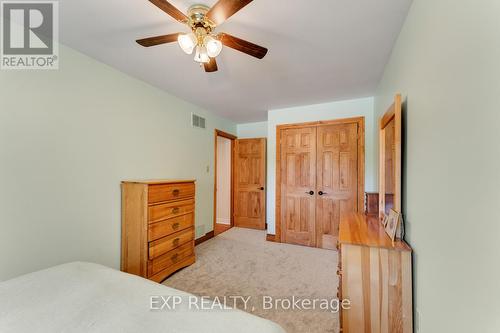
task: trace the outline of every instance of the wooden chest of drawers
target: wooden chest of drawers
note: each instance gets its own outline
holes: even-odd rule
[[[195,262],[194,240],[195,185],[194,180],[161,180],[157,181],[122,181],[122,234],[121,271],[141,276],[157,282],[160,282],[176,271]]]

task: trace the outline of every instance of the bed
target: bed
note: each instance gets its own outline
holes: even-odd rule
[[[155,283],[142,278],[95,264],[79,262],[74,262],[32,273],[4,282],[0,284],[0,332],[166,332],[170,333],[211,332],[239,332],[285,333],[280,326],[272,322],[235,309],[214,310],[188,309],[186,302],[176,307],[175,311],[159,307],[158,303],[151,308],[152,297],[161,296],[166,299],[170,296],[179,296],[183,299],[195,297],[190,294]]]

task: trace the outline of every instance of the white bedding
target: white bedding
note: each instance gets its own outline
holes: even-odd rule
[[[177,295],[187,297],[191,295],[147,280],[99,265],[79,262],[75,262],[54,267],[0,283],[0,332],[135,332],[207,333],[244,332],[284,333],[280,326],[272,322],[238,310],[164,310],[158,311],[150,310],[151,296],[162,296]]]

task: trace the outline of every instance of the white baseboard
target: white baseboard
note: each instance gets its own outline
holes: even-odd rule
[[[216,221],[217,225],[218,224],[230,225],[231,223],[230,224],[230,219],[228,218],[217,218]]]

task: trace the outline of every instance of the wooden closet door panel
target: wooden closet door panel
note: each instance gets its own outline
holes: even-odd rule
[[[296,244],[308,246],[316,246],[315,229],[315,224],[316,168],[316,127],[309,128],[289,129],[281,131],[281,180],[281,203],[282,241],[286,243]],[[314,195],[309,194],[310,190],[314,192]]]
[[[264,230],[266,228],[265,223],[266,219],[265,215],[266,211],[265,201],[266,165],[266,139],[260,138],[256,139],[241,139],[235,140],[235,213],[234,220],[235,226],[249,228]]]
[[[317,189],[318,193],[316,203],[316,246],[328,249],[335,249],[337,243],[340,220],[344,214],[358,211],[358,128],[357,123],[346,123],[348,124],[329,125],[319,126],[317,130]]]

